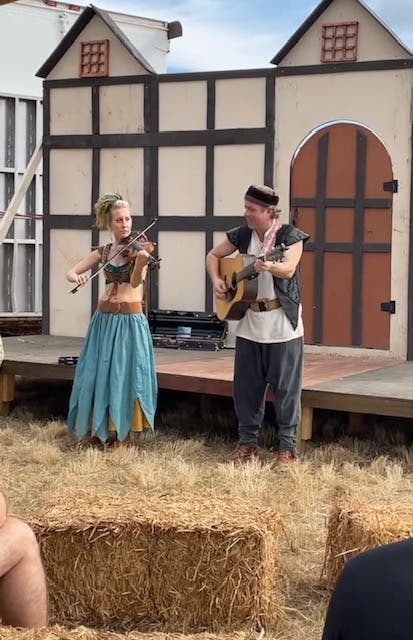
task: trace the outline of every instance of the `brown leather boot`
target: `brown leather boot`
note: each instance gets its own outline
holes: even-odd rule
[[[249,462],[256,458],[257,454],[257,447],[252,446],[240,443],[238,443],[236,447],[232,453],[227,456],[226,461],[228,462],[232,462],[235,464],[241,464]]]
[[[291,466],[296,460],[296,459],[292,451],[288,450],[281,450],[277,452],[273,464],[274,468],[285,468]]]

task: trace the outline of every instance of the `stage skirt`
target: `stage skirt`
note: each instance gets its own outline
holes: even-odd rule
[[[148,427],[153,430],[157,396],[157,387],[152,340],[147,320],[143,313],[107,313],[97,310],[93,316],[86,335],[76,369],[70,401],[67,423],[69,430],[81,438],[89,433],[105,443],[110,432],[116,432],[118,440],[122,441],[126,439],[130,431],[141,431]]]

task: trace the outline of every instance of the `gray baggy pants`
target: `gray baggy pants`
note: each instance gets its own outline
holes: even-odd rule
[[[274,405],[278,430],[279,450],[289,450],[296,454],[296,436],[301,414],[301,393],[303,358],[303,338],[298,338],[287,342],[266,344],[256,342],[242,338],[237,338],[236,343],[233,391],[235,409],[238,420],[239,443],[257,447],[259,430],[264,416],[265,406],[265,396],[268,384],[274,392]]]

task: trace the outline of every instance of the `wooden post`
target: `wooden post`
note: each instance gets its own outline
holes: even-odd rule
[[[4,417],[9,415],[10,411],[10,403],[14,400],[15,382],[15,376],[8,374],[0,374],[0,416]]]
[[[348,435],[354,436],[359,436],[363,434],[366,430],[364,425],[364,421],[365,417],[364,414],[356,413],[349,413]]]
[[[212,398],[210,395],[203,393],[199,396],[200,402],[199,406],[200,406],[201,419],[207,423],[210,416],[211,416]]]
[[[313,408],[303,406],[301,419],[297,435],[297,449],[299,453],[303,453],[305,450],[305,446],[306,442],[312,438],[313,414]]]

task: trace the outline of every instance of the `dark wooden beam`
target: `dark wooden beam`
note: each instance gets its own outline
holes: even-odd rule
[[[43,147],[43,249],[42,272],[42,332],[47,335],[50,331],[50,228],[47,222],[50,216],[50,149]],[[43,99],[43,135],[46,136],[50,135],[50,89],[44,86]]]
[[[156,227],[158,231],[193,231],[216,232],[223,231],[244,223],[244,218],[238,215],[230,216],[168,216],[158,216]],[[73,229],[86,230],[91,228],[91,214],[79,215],[61,214],[63,215],[51,215],[44,219],[44,226],[49,229]],[[142,228],[146,221],[151,221],[151,210],[155,215],[155,210],[151,209],[147,216],[134,216],[134,227]],[[150,238],[154,241],[152,230]]]
[[[223,145],[262,144],[271,142],[273,134],[265,128],[252,128],[248,129],[207,130],[183,131],[154,131],[140,134],[64,135],[44,136],[43,143],[46,148],[62,149],[81,148],[87,149],[94,148],[128,148],[186,146]]]
[[[397,59],[360,62],[349,62],[309,65],[272,67],[259,69],[243,69],[239,70],[178,73],[172,73],[156,75],[131,75],[112,77],[45,80],[43,85],[48,88],[63,88],[98,85],[105,86],[117,84],[134,84],[148,82],[148,78],[156,83],[171,82],[183,82],[207,80],[267,77],[281,77],[315,75],[324,75],[342,73],[357,73],[373,71],[387,71],[413,69],[413,58]]]
[[[313,338],[315,343],[319,344],[323,342],[323,301],[324,295],[323,291],[324,285],[324,252],[321,245],[325,242],[325,204],[327,184],[327,164],[328,154],[329,134],[325,133],[318,141],[317,166],[316,201],[316,223],[315,246],[314,275],[314,299],[313,322]]]

